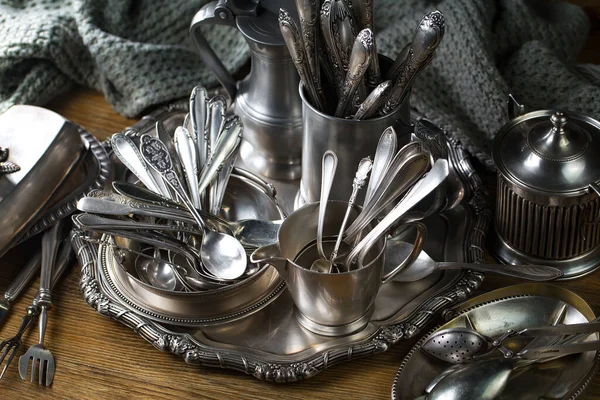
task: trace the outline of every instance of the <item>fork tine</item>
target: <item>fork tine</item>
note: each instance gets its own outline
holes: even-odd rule
[[[5,350],[0,357],[0,363],[2,363],[4,359],[10,350],[11,346],[9,345],[7,345]],[[8,344],[6,341],[0,344],[0,352],[4,347],[4,346]]]
[[[44,372],[46,368],[46,360],[42,358],[40,359],[38,375],[39,375],[38,383],[40,386],[43,385],[43,380]]]
[[[54,375],[55,369],[55,362],[53,358],[52,358],[48,360],[46,372],[46,386],[50,386],[52,383]]]
[[[37,361],[35,357],[30,357],[31,365],[31,380],[29,381],[33,382],[34,376],[35,375],[36,361]]]
[[[14,346],[13,348],[12,346],[12,351],[2,370],[2,371],[0,374],[0,380],[2,379],[8,367],[11,363],[16,354],[18,347]],[[0,360],[0,364],[4,358],[4,354],[2,360]]]

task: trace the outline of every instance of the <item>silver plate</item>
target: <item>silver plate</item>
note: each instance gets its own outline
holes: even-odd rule
[[[95,264],[98,257],[98,248],[75,235],[73,240],[82,268],[80,285],[86,302],[101,314],[117,320],[132,329],[157,348],[181,356],[188,363],[239,370],[263,380],[286,382],[308,378],[335,364],[385,351],[399,340],[415,337],[440,312],[468,298],[479,286],[483,280],[483,274],[470,271],[444,271],[412,284],[392,283],[384,285],[377,297],[375,310],[370,322],[363,331],[349,336],[331,338],[312,334],[300,327],[294,316],[294,308],[287,290],[262,309],[235,321],[198,328],[188,328],[156,322],[133,310],[109,292],[103,291]],[[429,133],[430,137],[420,137],[421,140],[436,141],[446,148],[453,170],[464,184],[464,194],[457,206],[425,221],[430,233],[425,245],[426,251],[436,260],[484,262],[483,248],[491,214],[485,202],[481,183],[459,145],[435,133]],[[277,187],[281,204],[291,205],[298,188],[272,181]],[[281,200],[281,193],[289,195]]]
[[[421,347],[430,336],[438,330],[454,327],[465,327],[467,316],[478,332],[491,337],[497,337],[508,329],[518,330],[527,327],[560,323],[569,324],[587,322],[594,319],[594,314],[588,304],[572,292],[559,287],[545,284],[523,284],[496,290],[469,300],[447,314],[452,320],[443,325],[437,327],[424,336],[410,351],[403,361],[395,377],[392,389],[392,400],[413,399],[423,394],[430,381],[451,364],[439,360],[426,354]],[[588,352],[582,354],[565,357],[554,361],[541,364],[535,364],[512,375],[504,391],[498,398],[499,400],[565,399],[574,399],[581,394],[593,376],[598,366],[598,352]],[[517,338],[504,342],[508,349],[518,351],[527,342]],[[561,319],[557,320],[562,313],[566,304],[566,312]]]

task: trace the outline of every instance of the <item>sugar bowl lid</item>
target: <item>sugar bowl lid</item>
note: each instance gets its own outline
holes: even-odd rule
[[[578,113],[547,110],[541,110],[528,113],[514,118],[501,128],[494,141],[492,155],[498,170],[508,179],[526,188],[553,194],[568,194],[587,191],[589,184],[600,181],[600,122],[586,115]]]

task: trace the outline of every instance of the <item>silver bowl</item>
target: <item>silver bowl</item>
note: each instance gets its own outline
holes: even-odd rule
[[[134,262],[136,257],[132,255],[124,257],[116,256],[114,248],[102,244],[99,248],[101,266],[105,271],[109,290],[114,285],[115,293],[119,293],[134,309],[142,310],[151,318],[172,323],[176,320],[179,325],[203,325],[210,323],[231,320],[232,316],[243,316],[251,311],[255,311],[272,301],[284,286],[273,266],[261,265],[257,272],[245,279],[218,289],[196,292],[176,292],[154,287],[142,281],[137,274]],[[251,218],[267,220],[278,220],[286,216],[276,201],[274,188],[249,172],[236,167],[232,174],[224,197],[221,216],[229,220],[237,220]],[[104,237],[124,247],[133,246],[131,242],[121,237]]]

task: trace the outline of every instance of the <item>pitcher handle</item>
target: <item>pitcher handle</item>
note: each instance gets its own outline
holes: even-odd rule
[[[235,19],[236,15],[256,15],[259,4],[254,2],[248,2],[248,8],[238,9],[232,1],[232,5],[228,4],[228,0],[218,0],[207,4],[200,9],[195,15],[191,23],[190,29],[190,33],[199,51],[200,58],[216,76],[218,80],[225,89],[233,102],[237,91],[236,81],[218,57],[207,41],[200,29],[201,25],[210,25],[215,24],[236,27]]]
[[[382,279],[382,283],[384,284],[393,279],[397,275],[404,269],[415,261],[418,257],[422,249],[423,244],[426,238],[427,233],[427,229],[425,225],[421,222],[412,222],[406,225],[411,225],[415,227],[417,231],[417,235],[413,244],[413,247],[409,255],[396,267],[390,272],[384,275]]]

